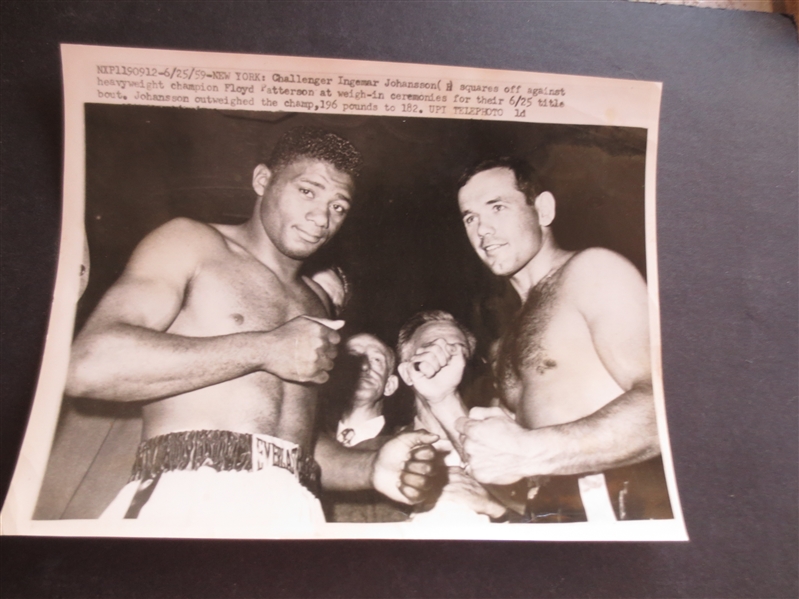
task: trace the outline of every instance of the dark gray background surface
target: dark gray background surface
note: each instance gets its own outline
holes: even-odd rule
[[[797,597],[797,235],[799,115],[796,28],[787,18],[776,15],[615,2],[431,2],[427,3],[251,2],[7,2],[2,3],[2,367],[0,417],[0,491],[5,496],[30,408],[49,314],[60,225],[62,130],[59,42],[218,51],[283,54],[458,65],[664,81],[658,168],[658,241],[666,398],[675,468],[691,542],[682,544],[600,544],[408,542],[249,542],[2,538],[2,592],[4,596],[236,597],[264,596]]]

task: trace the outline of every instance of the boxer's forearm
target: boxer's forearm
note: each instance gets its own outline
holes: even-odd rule
[[[315,449],[315,458],[321,468],[322,475],[321,480],[323,488],[327,490],[360,490],[372,488],[372,477],[377,451],[368,449],[354,448],[346,448],[324,433],[319,436]]]
[[[570,423],[526,431],[524,444],[528,449],[524,452],[530,458],[521,466],[522,476],[580,474],[590,472],[597,472],[642,461],[658,455],[660,451],[653,394],[651,383],[637,385],[591,415]]]
[[[116,401],[131,401],[163,398],[195,390],[237,378],[258,370],[258,365],[263,359],[259,350],[261,333],[242,333],[213,337],[188,337],[159,332],[127,324],[117,324],[97,334],[81,333],[73,344],[66,388],[67,395]]]

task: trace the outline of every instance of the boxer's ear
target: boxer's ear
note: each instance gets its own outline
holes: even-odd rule
[[[252,182],[253,188],[258,196],[262,198],[272,176],[272,172],[265,164],[259,164],[254,169]]]
[[[388,378],[384,387],[383,396],[390,396],[398,389],[399,381],[397,375],[392,374]]]
[[[400,376],[407,386],[413,387],[412,380],[410,374],[410,370],[412,366],[410,362],[401,362],[398,367],[398,371]]]
[[[540,225],[546,227],[551,225],[555,218],[556,212],[556,204],[555,199],[552,193],[546,190],[537,196],[534,202],[534,206],[538,214],[539,222]]]

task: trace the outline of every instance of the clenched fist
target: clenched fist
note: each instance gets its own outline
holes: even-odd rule
[[[403,380],[430,403],[436,403],[454,392],[462,379],[466,363],[466,348],[464,344],[458,343],[450,343],[443,339],[439,338],[418,348],[408,361],[401,363],[398,369]]]
[[[445,479],[442,474],[446,471],[442,461],[437,460],[437,453],[431,445],[440,437],[422,430],[400,434],[387,442],[380,448],[375,460],[372,481],[374,488],[393,500],[408,504],[414,504],[426,501],[430,495],[439,493]],[[441,482],[436,489],[436,480]]]
[[[337,354],[337,345],[340,341],[340,336],[336,331],[344,325],[344,321],[335,321],[307,316],[298,316],[268,333],[270,354],[269,362],[263,369],[287,381],[320,384],[326,382],[329,377],[328,373],[333,367],[333,362]]]

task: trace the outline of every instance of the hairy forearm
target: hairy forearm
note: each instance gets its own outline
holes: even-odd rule
[[[177,395],[243,376],[257,370],[264,357],[259,352],[261,333],[242,333],[213,337],[189,337],[160,332],[127,324],[108,326],[101,332],[84,331],[74,342],[65,393],[75,396],[116,401],[129,401],[155,399]]]
[[[372,479],[377,451],[358,447],[354,448],[346,448],[326,434],[321,434],[317,441],[315,449],[315,459],[320,465],[322,474],[321,478],[323,489],[337,491],[369,489],[373,487]]]
[[[654,402],[651,384],[638,384],[596,412],[574,422],[527,431],[524,443],[529,460],[525,464],[525,475],[564,475],[597,472],[646,460],[660,453]]]

